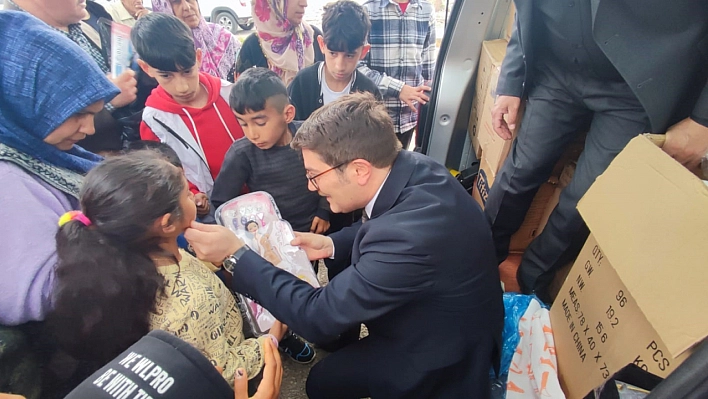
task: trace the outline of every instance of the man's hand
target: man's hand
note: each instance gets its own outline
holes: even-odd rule
[[[499,137],[505,140],[511,140],[513,131],[516,127],[518,114],[521,102],[521,98],[513,96],[507,96],[499,95],[496,100],[492,110],[493,128]]]
[[[328,230],[330,226],[330,222],[315,216],[313,219],[310,230],[311,233],[318,234],[322,234]]]
[[[273,342],[269,338],[264,345],[264,363],[263,376],[255,394],[251,399],[278,399],[281,387],[283,370],[280,356]],[[236,370],[234,385],[235,399],[248,399],[248,377],[244,369],[240,368]]]
[[[194,250],[199,259],[216,264],[223,262],[223,260],[241,248],[244,244],[238,237],[225,227],[216,225],[208,225],[193,221],[190,227],[183,234]]]
[[[137,81],[135,77],[135,72],[131,70],[127,70],[114,79],[109,74],[108,78],[119,88],[120,92],[110,103],[116,108],[120,108],[133,102],[137,97]]]
[[[197,216],[204,216],[208,214],[210,209],[210,205],[208,197],[205,193],[199,193],[195,194],[194,199],[197,209]]]
[[[303,233],[295,232],[295,239],[291,241],[290,245],[298,246],[305,251],[310,261],[328,258],[332,256],[334,252],[334,245],[331,238],[321,235],[310,233]]]
[[[144,8],[139,8],[134,16],[134,17],[136,20],[144,16],[149,14],[150,12],[148,9]]]
[[[697,171],[700,167],[702,158],[708,154],[708,127],[702,125],[689,118],[686,118],[668,129],[666,133],[666,140],[662,148],[667,153],[691,171]]]
[[[429,97],[423,92],[432,90],[429,86],[422,85],[417,87],[413,87],[406,84],[401,90],[399,95],[399,99],[408,105],[414,112],[418,111],[415,105],[415,101],[421,104],[425,104],[429,101]]]

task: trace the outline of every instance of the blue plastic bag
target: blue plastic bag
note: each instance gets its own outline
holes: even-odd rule
[[[494,376],[494,369],[490,373],[492,380],[497,380],[496,383],[501,386],[501,397],[505,397],[506,386],[509,370],[514,353],[518,345],[520,339],[518,326],[521,318],[526,311],[530,302],[534,299],[538,300],[541,305],[546,308],[548,307],[534,295],[527,295],[512,293],[504,293],[503,298],[505,312],[504,325],[502,336],[502,349],[499,376]]]

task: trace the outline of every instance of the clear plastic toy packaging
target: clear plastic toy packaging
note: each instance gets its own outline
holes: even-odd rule
[[[291,246],[290,242],[294,239],[294,233],[289,223],[282,219],[279,211],[271,195],[265,192],[259,191],[237,197],[221,205],[216,211],[216,219],[218,223],[228,228],[255,252],[274,265],[300,278],[315,287],[320,287],[317,277],[305,252],[297,247]],[[258,335],[266,334],[274,323],[275,319],[266,309],[245,296],[238,294],[245,305],[247,312],[246,316],[254,332]]]

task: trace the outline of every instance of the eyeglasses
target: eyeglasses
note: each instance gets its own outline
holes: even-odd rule
[[[316,175],[311,177],[306,175],[306,177],[309,181],[315,188],[315,189],[319,191],[319,187],[316,181],[316,179],[325,174],[331,171],[339,168],[347,164],[352,161],[346,161],[328,169]]]

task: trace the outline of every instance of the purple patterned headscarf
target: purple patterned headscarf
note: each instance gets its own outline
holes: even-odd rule
[[[241,44],[233,34],[223,27],[217,24],[206,22],[200,11],[200,22],[197,28],[192,29],[193,36],[196,48],[202,48],[203,58],[200,71],[223,79],[227,79],[229,72],[233,69]],[[152,0],[153,11],[171,15],[175,15],[169,0]]]
[[[314,31],[304,20],[299,26],[293,26],[286,17],[285,12],[287,8],[287,0],[252,0],[252,14],[254,18],[255,27],[260,40],[261,47],[271,69],[279,75],[286,85],[292,81],[299,70],[313,64],[315,58],[313,42]]]

